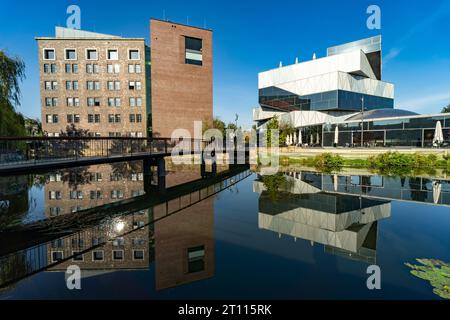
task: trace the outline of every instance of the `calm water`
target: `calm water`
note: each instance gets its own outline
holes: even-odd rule
[[[274,176],[245,172],[209,186],[193,186],[168,201],[143,196],[143,175],[140,167],[123,164],[94,166],[89,168],[48,173],[37,176],[0,177],[0,238],[0,299],[212,299],[216,298],[233,299],[439,299],[429,282],[415,277],[405,263],[417,264],[416,258],[437,259],[450,264],[450,181],[436,179],[346,175],[330,175],[294,170]],[[64,272],[69,265],[78,265],[82,271],[81,290],[67,290]],[[185,169],[168,175],[168,184],[172,186],[199,179],[199,172]],[[367,290],[367,266],[380,265],[382,290]]]

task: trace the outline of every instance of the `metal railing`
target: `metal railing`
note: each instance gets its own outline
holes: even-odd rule
[[[174,140],[166,138],[106,137],[0,137],[0,166],[27,164],[31,165],[40,162],[49,162],[57,160],[74,160],[90,158],[102,158],[123,157],[137,155],[147,155],[170,154],[175,146],[180,143],[180,140]],[[207,142],[201,140],[190,139],[182,142],[191,146],[190,150],[203,150]]]

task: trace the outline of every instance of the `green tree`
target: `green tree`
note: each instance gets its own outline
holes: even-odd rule
[[[282,146],[286,144],[287,136],[294,133],[296,130],[292,125],[291,123],[285,122],[281,122],[279,121],[277,116],[276,116],[270,120],[267,124],[266,129],[267,129],[266,133],[266,137],[267,145],[270,146],[270,142],[272,138],[272,135],[271,130],[278,130],[279,132],[279,145]]]
[[[15,111],[16,106],[20,105],[20,83],[25,77],[25,64],[19,57],[13,58],[8,57],[4,51],[0,50],[0,136],[23,136],[26,134],[24,117]]]
[[[272,135],[272,130],[279,130],[280,128],[280,126],[279,121],[277,116],[276,116],[267,122],[265,134],[267,146],[271,147]]]
[[[450,104],[448,105],[442,109],[441,113],[450,113]]]
[[[224,122],[217,117],[213,119],[212,123],[209,121],[204,120],[203,123],[203,133],[208,130],[211,129],[217,129],[223,134],[225,134],[226,126]]]

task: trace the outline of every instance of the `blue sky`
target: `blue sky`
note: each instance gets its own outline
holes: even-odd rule
[[[257,73],[279,66],[280,60],[285,65],[294,63],[296,56],[302,61],[311,59],[314,52],[320,57],[325,56],[327,47],[379,34],[383,36],[384,60],[383,79],[396,85],[396,107],[423,113],[438,112],[450,102],[450,1],[445,0],[411,1],[370,1],[270,0],[248,1],[224,0],[188,1],[176,0],[94,1],[64,0],[28,2],[2,0],[0,15],[0,49],[6,49],[10,55],[18,55],[25,60],[27,77],[22,86],[22,104],[18,110],[30,117],[40,117],[38,77],[38,53],[34,36],[54,36],[54,25],[65,25],[67,5],[78,4],[82,12],[81,29],[132,37],[149,37],[149,19],[153,17],[162,19],[164,14],[168,20],[214,29],[214,113],[226,122],[233,121],[236,113],[240,116],[239,122],[246,127],[251,126],[252,108],[257,105]],[[373,3],[381,7],[382,30],[369,30],[366,26],[366,8]]]

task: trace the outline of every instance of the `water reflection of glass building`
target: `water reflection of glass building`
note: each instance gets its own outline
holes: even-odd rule
[[[378,220],[390,218],[391,206],[389,201],[373,199],[351,195],[327,193],[306,182],[289,177],[290,182],[283,190],[278,192],[277,198],[273,199],[270,193],[266,191],[263,182],[255,181],[254,190],[260,193],[258,221],[259,228],[300,239],[306,240],[323,245],[326,252],[369,263],[376,263],[376,248],[378,225]]]
[[[417,202],[441,205],[450,205],[450,180],[446,179],[423,177],[396,177],[382,176],[374,174],[346,174],[342,173],[333,175],[314,172],[300,171],[302,172],[290,172],[286,174],[296,179],[325,192],[336,193],[350,195],[361,195],[370,197],[390,200],[413,201]]]
[[[431,147],[433,143],[437,123],[440,122],[445,146],[450,145],[450,114],[442,114],[420,115],[406,110],[394,109],[394,85],[381,80],[382,75],[381,60],[381,36],[379,36],[328,48],[326,57],[274,69],[259,74],[259,107],[254,109],[253,116],[259,130],[264,131],[269,120],[276,116],[283,122],[292,124],[303,139],[298,144],[328,147],[335,145],[336,141],[338,146],[348,146],[365,144],[372,146],[386,146]]]

